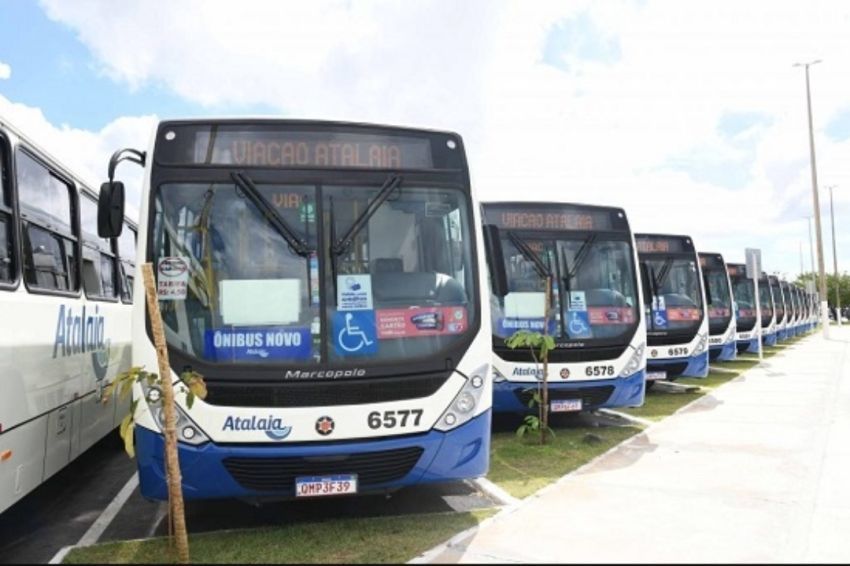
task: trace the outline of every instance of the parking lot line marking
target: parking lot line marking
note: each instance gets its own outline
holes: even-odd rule
[[[654,424],[654,421],[634,416],[625,413],[605,408],[601,408],[603,409],[598,409],[598,412],[619,418],[623,419],[630,422],[646,427]]]
[[[77,543],[76,546],[89,546],[97,543],[99,539],[132,494],[139,484],[138,474],[135,472],[115,497],[103,511]]]
[[[517,503],[520,500],[509,494],[506,490],[505,490],[484,477],[480,477],[469,481],[474,487],[482,491],[489,496],[504,505],[509,505]]]

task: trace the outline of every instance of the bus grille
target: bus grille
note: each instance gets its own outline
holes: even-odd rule
[[[223,460],[223,464],[236,482],[245,489],[289,495],[294,495],[295,477],[341,474],[357,474],[359,490],[399,480],[408,474],[416,465],[424,451],[423,447],[408,447],[399,449],[343,455],[335,455],[312,457],[286,457],[268,458],[228,457]]]
[[[614,390],[614,386],[601,386],[599,387],[589,387],[569,390],[550,388],[548,394],[550,401],[555,400],[565,400],[582,399],[582,409],[587,409],[597,407],[607,402]],[[516,389],[514,392],[519,401],[526,407],[537,389],[531,388]]]
[[[681,376],[687,368],[689,362],[681,362],[660,364],[654,365],[650,363],[654,369],[661,371],[665,371],[668,377],[677,377]]]
[[[719,357],[723,351],[723,349],[721,348],[714,348],[709,350],[709,357],[710,361],[716,361]]]
[[[428,397],[434,394],[445,382],[451,374],[380,378],[365,380],[348,380],[272,383],[208,381],[206,402],[214,405],[238,407],[276,407],[287,408],[365,404],[405,400]]]

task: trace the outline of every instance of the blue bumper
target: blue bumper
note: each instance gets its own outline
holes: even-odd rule
[[[788,338],[788,333],[787,328],[784,328],[777,331],[777,341],[779,342],[783,342],[787,340]]]
[[[256,468],[252,477],[249,466],[243,463],[240,467],[249,470],[240,484],[224,465],[224,459],[288,459],[283,466],[268,469],[280,470],[288,466],[306,466],[310,471],[297,475],[331,475],[335,473],[359,473],[359,493],[382,492],[416,484],[454,481],[483,476],[488,472],[492,412],[489,410],[464,425],[446,433],[434,430],[424,434],[398,438],[361,441],[291,445],[281,444],[247,445],[217,445],[211,442],[195,447],[180,443],[178,449],[185,499],[244,498],[286,498],[294,496],[294,485],[273,489],[259,489],[244,485],[256,481],[266,481],[269,475],[266,468]],[[164,466],[164,441],[162,435],[137,426],[135,436],[141,494],[148,499],[167,500]],[[399,473],[398,464],[388,463],[384,456],[365,457],[366,453],[395,451],[407,448],[422,448],[421,455],[408,471]],[[340,463],[346,456],[358,456],[362,459],[348,471]],[[369,477],[377,478],[371,484]]]
[[[648,360],[646,368],[650,371],[666,371],[668,378],[685,377],[704,378],[708,376],[709,370],[709,352],[707,351],[702,354],[689,357],[674,358],[666,359],[656,359]]]
[[[731,361],[736,359],[737,355],[737,349],[736,342],[733,340],[724,344],[710,347],[710,359],[713,361]]]
[[[644,404],[645,384],[645,371],[642,370],[628,377],[594,381],[550,382],[548,388],[550,397],[559,392],[576,392],[583,401],[583,410],[590,410],[599,408],[630,407],[640,406]],[[520,401],[519,394],[528,389],[536,388],[537,383],[502,381],[494,383],[493,411],[503,413],[526,413],[532,410]],[[587,401],[597,398],[592,390],[600,391],[613,386],[613,390],[607,399],[595,403]]]
[[[777,332],[772,333],[763,335],[762,337],[764,345],[769,346],[775,346],[777,342]]]

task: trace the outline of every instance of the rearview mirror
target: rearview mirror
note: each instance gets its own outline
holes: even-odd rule
[[[98,204],[98,235],[102,238],[115,238],[120,236],[123,227],[125,200],[124,184],[120,181],[104,182],[101,186]]]

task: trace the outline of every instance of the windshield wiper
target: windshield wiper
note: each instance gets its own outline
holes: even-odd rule
[[[294,253],[300,256],[308,257],[313,251],[304,240],[300,238],[284,219],[279,214],[271,203],[265,198],[251,179],[246,174],[239,172],[232,172],[231,176],[235,183],[241,188],[243,192],[253,203],[267,218],[272,226],[277,230],[287,243]]]
[[[507,231],[507,235],[512,243],[522,255],[532,262],[537,273],[543,278],[547,278],[551,277],[551,271],[543,262],[540,258],[528,245],[524,240],[511,231]]]
[[[656,289],[661,288],[663,284],[670,272],[672,266],[673,260],[672,258],[667,258],[664,262],[658,275],[653,277],[655,284]]]
[[[568,278],[571,279],[575,277],[579,269],[585,260],[588,254],[591,244],[596,240],[596,234],[591,234],[582,244],[575,256],[573,268],[568,271]]]
[[[338,241],[332,241],[331,250],[332,256],[339,256],[346,252],[351,245],[356,234],[367,224],[369,220],[388,198],[392,192],[402,184],[402,177],[398,175],[391,175],[383,184],[375,198],[370,201],[365,209],[354,221],[344,235]],[[330,219],[331,227],[335,227],[335,220],[332,214]]]

